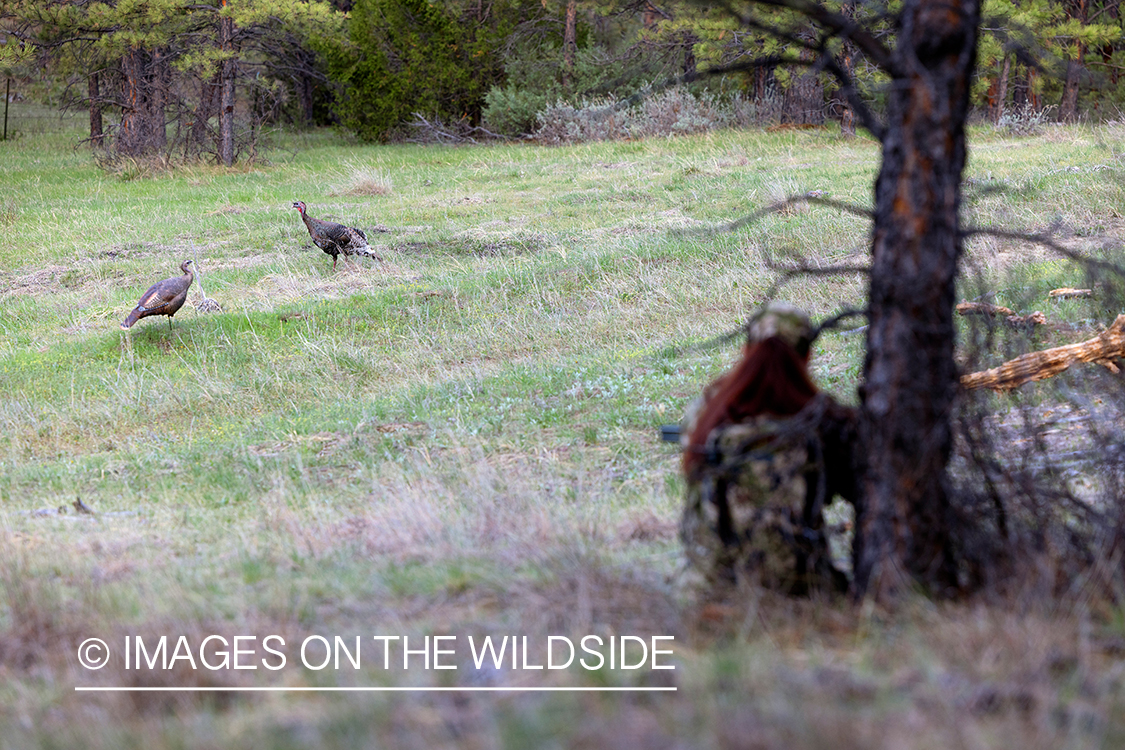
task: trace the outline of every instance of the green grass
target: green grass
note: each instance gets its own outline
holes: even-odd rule
[[[1023,618],[998,608],[909,603],[895,614],[828,601],[790,602],[755,591],[742,607],[699,608],[685,585],[676,533],[682,487],[675,451],[656,436],[735,357],[737,347],[689,348],[738,325],[773,283],[762,253],[826,264],[864,262],[867,228],[860,219],[801,205],[730,233],[723,225],[791,194],[823,189],[833,199],[868,205],[879,154],[874,143],[821,132],[748,132],[546,149],[523,144],[464,148],[356,145],[329,133],[278,133],[264,161],[232,171],[197,165],[163,173],[128,163],[106,173],[70,144],[71,132],[32,134],[0,145],[6,173],[0,192],[0,380],[0,746],[393,746],[665,746],[868,747],[881,740],[895,747],[1117,746],[1124,726],[1113,660],[1123,632],[1120,612],[1033,605]],[[498,678],[528,684],[675,684],[677,694],[560,696],[75,694],[74,685],[466,684],[470,671],[363,670],[145,673],[83,670],[73,657],[84,637],[278,634],[294,645],[307,635],[569,635],[675,635],[675,672],[511,674]],[[967,220],[1035,231],[1060,219],[1076,248],[1100,230],[1121,235],[1121,126],[1055,129],[1021,140],[974,131]],[[979,237],[969,246],[964,290],[1028,312],[1055,286],[1082,286],[1076,267],[1031,248]],[[300,198],[314,215],[364,227],[387,263],[358,259],[333,272],[289,205]],[[125,336],[118,325],[149,283],[174,274],[182,259],[194,258],[201,278],[174,322],[147,318]],[[820,385],[854,402],[863,336],[828,334],[819,342],[813,370]],[[794,279],[781,292],[820,318],[864,301],[861,279]],[[1051,318],[1092,327],[1118,313],[1079,299],[1050,307]],[[98,516],[50,513],[80,497]],[[195,312],[203,291],[223,306],[220,313]],[[1043,342],[1014,337],[1003,354]]]

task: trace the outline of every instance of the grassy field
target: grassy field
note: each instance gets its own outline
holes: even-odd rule
[[[99,171],[74,130],[1,142],[0,256],[0,747],[575,747],[835,748],[1120,747],[1125,738],[1122,692],[1125,615],[1116,607],[1082,600],[936,604],[917,598],[892,611],[828,600],[792,601],[751,590],[741,604],[700,606],[683,571],[676,531],[682,489],[676,453],[656,432],[734,358],[736,347],[691,348],[737,326],[777,281],[764,260],[863,264],[867,227],[861,219],[801,204],[731,232],[725,224],[797,192],[869,206],[877,144],[824,132],[725,132],[697,137],[561,148],[361,146],[330,133],[280,133],[255,165],[232,171],[198,165],[165,172],[130,162]],[[1125,231],[1125,126],[1055,128],[1020,140],[974,131],[966,209],[970,223],[1039,231],[1057,220],[1069,242]],[[547,636],[672,636],[671,670],[475,668],[466,641],[527,635],[531,664],[542,664]],[[1028,311],[1053,286],[1082,284],[1078,270],[1032,246],[979,239],[966,261],[966,297],[991,289],[1000,303]],[[153,645],[162,634],[195,648],[208,636],[254,636],[253,670],[193,668],[185,657],[167,669],[125,669],[126,637]],[[677,687],[677,692],[493,693],[75,692],[75,686],[192,687]],[[306,200],[310,214],[363,227],[386,262],[332,260],[311,244],[291,201]],[[118,326],[144,290],[191,257],[198,280],[173,324],[149,317],[126,335]],[[819,344],[813,372],[822,387],[851,402],[862,362],[862,335],[827,334]],[[779,292],[820,318],[863,302],[863,279],[793,279]],[[379,636],[456,636],[450,670],[424,669],[421,654],[384,670]],[[301,666],[300,643],[313,635],[363,642],[362,666]],[[1071,300],[1051,313],[1095,327],[1122,312]],[[88,637],[102,638],[114,654],[104,670],[85,670],[75,656]],[[265,636],[283,637],[288,664],[275,672],[262,661]],[[205,293],[222,312],[196,311]]]

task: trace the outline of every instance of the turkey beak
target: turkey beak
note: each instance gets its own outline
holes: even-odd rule
[[[293,202],[292,207],[294,208],[298,208],[299,210],[300,205],[298,202]]]

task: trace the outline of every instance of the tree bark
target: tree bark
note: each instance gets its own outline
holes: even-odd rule
[[[311,76],[305,75],[301,75],[298,80],[297,86],[302,116],[302,125],[306,127],[311,127],[314,123],[314,82]]]
[[[1004,115],[1008,86],[1008,82],[1011,66],[1011,56],[1004,52],[1000,72],[996,84],[995,98],[993,104],[991,113],[991,120],[994,125],[998,125]]]
[[[90,141],[95,148],[104,144],[104,133],[102,111],[100,96],[100,86],[99,73],[95,71],[88,76],[89,121],[90,127]]]
[[[1078,115],[1078,103],[1081,75],[1084,68],[1084,47],[1079,43],[1077,59],[1068,61],[1067,68],[1059,110],[1059,122],[1074,122]]]
[[[956,273],[962,249],[958,216],[962,172],[966,159],[965,122],[976,55],[981,0],[905,0],[892,61],[881,169],[876,182],[869,299],[870,316],[861,410],[862,499],[857,515],[855,546],[855,582],[858,594],[892,595],[915,580],[935,593],[947,592],[957,586],[945,476],[952,445],[951,410],[959,379],[953,355],[955,336],[953,317]]]
[[[799,124],[816,125],[824,124],[824,88],[816,71],[803,68],[799,72],[795,71],[789,86],[785,92],[781,122]],[[801,49],[799,56],[802,60],[812,60],[816,53],[808,49]]]
[[[846,137],[854,137],[856,133],[856,121],[855,114],[846,97],[841,96],[841,132]],[[856,48],[854,43],[849,40],[845,39],[842,48],[840,56],[841,67],[846,75],[854,80]],[[855,0],[848,0],[841,5],[841,14],[852,21],[855,17]]]
[[[220,77],[216,76],[211,80],[201,81],[199,102],[193,119],[189,141],[185,146],[185,153],[199,155],[207,144],[208,123],[215,114],[217,95],[220,88]]]
[[[169,97],[169,68],[165,57],[166,51],[161,49],[150,50],[139,47],[133,47],[127,51],[121,60],[122,118],[115,144],[116,152],[136,157],[164,151],[167,146],[165,111]]]
[[[234,23],[232,18],[223,15],[220,20],[220,47],[226,55],[222,61],[220,72],[220,92],[219,125],[220,136],[219,157],[222,164],[229,167],[234,161],[235,62],[233,56]],[[227,7],[227,0],[223,0],[223,7]]]
[[[150,148],[154,151],[162,153],[166,151],[168,142],[167,136],[166,109],[170,99],[169,67],[165,56],[166,51],[159,48],[153,51],[150,70],[149,83],[151,94],[149,101],[149,116]]]
[[[576,58],[576,34],[577,0],[568,0],[566,4],[563,52],[563,87],[569,89],[572,84]]]
[[[1077,40],[1075,58],[1068,60],[1065,78],[1059,108],[1059,122],[1073,122],[1077,119],[1079,91],[1082,73],[1084,69],[1085,45]],[[1074,0],[1066,4],[1068,17],[1082,24],[1087,23],[1087,0]]]
[[[150,149],[151,113],[150,99],[151,93],[148,75],[152,55],[141,47],[133,47],[127,51],[121,61],[121,76],[123,101],[121,123],[115,145],[117,152],[131,156],[140,156]]]

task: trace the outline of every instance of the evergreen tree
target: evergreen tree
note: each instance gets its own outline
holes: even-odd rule
[[[421,0],[357,0],[351,13],[348,34],[349,44],[327,41],[322,48],[330,61],[330,69],[344,91],[338,107],[343,123],[365,140],[387,140],[416,114],[445,121],[466,121],[474,125],[480,122],[484,94],[501,75],[497,52],[500,43],[510,29],[509,6],[497,2],[486,10],[478,4],[442,5]]]
[[[111,105],[120,112],[112,143],[117,152],[132,156],[166,152],[169,148],[169,124],[178,124],[192,108],[183,91],[194,87],[198,89],[192,127],[174,130],[185,153],[200,149],[211,119],[218,121],[218,138],[213,150],[222,163],[230,165],[235,157],[235,89],[242,66],[262,64],[277,47],[262,43],[283,28],[297,31],[303,39],[313,34],[331,34],[339,25],[340,15],[324,2],[296,0],[211,0],[199,3],[182,0],[110,0],[78,4],[53,0],[6,0],[3,9],[6,29],[24,45],[5,45],[0,55],[13,55],[9,48],[38,50],[61,71],[88,77],[91,112],[91,138],[99,138],[100,113]]]

